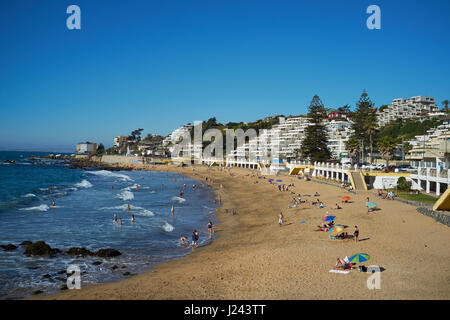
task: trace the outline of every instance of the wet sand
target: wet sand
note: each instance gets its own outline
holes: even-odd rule
[[[156,266],[152,271],[118,282],[85,286],[80,290],[67,290],[55,295],[37,296],[33,299],[256,299],[450,299],[450,228],[418,213],[415,207],[391,200],[377,199],[376,190],[362,191],[355,195],[338,187],[284,176],[277,177],[284,184],[296,184],[289,192],[279,192],[277,187],[267,183],[268,175],[265,180],[254,177],[259,171],[235,168],[230,172],[196,166],[194,172],[191,167],[180,168],[173,166],[147,166],[147,170],[179,172],[206,183],[205,177],[213,179],[212,186],[222,198],[222,205],[215,213],[220,223],[216,227],[217,239],[210,245],[194,249],[188,256]],[[363,252],[372,257],[364,266],[375,265],[380,266],[381,289],[371,290],[367,289],[367,280],[372,274],[352,270],[349,274],[335,274],[328,271],[335,268],[336,258]],[[352,240],[331,240],[325,232],[313,231],[327,213],[337,216],[336,223],[348,226],[345,230],[352,234],[356,224],[360,230],[359,243]],[[299,208],[287,208],[292,198],[291,192],[311,195],[306,204],[301,204]],[[368,196],[381,210],[369,216],[364,205]],[[326,208],[319,209],[310,203],[317,198],[324,202]],[[278,215],[282,210],[285,220],[283,226],[278,226]],[[340,200],[343,195],[351,196],[351,203],[341,204]],[[332,209],[336,202],[341,206],[341,210]],[[237,215],[231,215],[231,209],[236,209]],[[314,197],[315,192],[320,193],[319,197]]]

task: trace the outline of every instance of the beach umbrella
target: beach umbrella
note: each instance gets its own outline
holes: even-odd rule
[[[325,222],[334,221],[336,217],[337,216],[331,216],[329,215],[325,217],[321,220]]]
[[[350,257],[349,260],[350,262],[359,263],[367,261],[371,258],[370,257],[367,253],[359,253]]]
[[[377,204],[373,202],[366,202],[366,207],[373,208],[377,207]]]
[[[341,199],[345,201],[351,200],[350,199],[350,197],[346,196],[341,197]]]
[[[337,234],[343,231],[344,231],[344,226],[333,226],[328,232],[332,234]]]

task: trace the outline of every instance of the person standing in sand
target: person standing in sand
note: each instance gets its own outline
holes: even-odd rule
[[[281,211],[278,216],[279,217],[278,222],[281,228],[283,221],[283,215]]]
[[[354,235],[355,241],[356,242],[358,242],[359,230],[357,226],[355,225]]]

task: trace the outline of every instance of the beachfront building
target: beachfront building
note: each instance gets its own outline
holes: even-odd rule
[[[97,150],[97,143],[85,142],[84,143],[80,143],[76,145],[76,149],[75,154],[78,155],[90,155],[96,152]]]
[[[114,138],[114,146],[118,147],[119,148],[120,148],[128,142],[128,140],[129,136],[118,136]]]
[[[347,152],[345,144],[348,140],[353,132],[352,127],[352,122],[343,120],[333,120],[328,122],[326,126],[329,138],[328,141],[328,149],[330,150],[333,159],[338,160],[349,157]]]
[[[304,116],[296,116],[298,117],[280,118],[280,123],[271,129],[261,130],[256,138],[251,139],[246,143],[238,147],[227,155],[227,165],[231,166],[244,164],[249,160],[251,164],[258,163],[267,164],[271,162],[271,159],[280,159],[288,161],[294,161],[299,157],[302,143],[306,135],[305,129],[310,125],[309,119]],[[351,122],[346,120],[327,120],[325,123],[329,137],[328,146],[334,158],[339,159],[347,156],[345,148],[345,143],[349,138],[352,132],[351,127]]]
[[[421,96],[416,96],[409,99],[401,98],[397,98],[393,100],[391,105],[389,105],[382,111],[377,110],[377,116],[378,124],[380,127],[384,126],[389,123],[398,119],[411,120],[418,120],[422,119],[431,115],[435,115],[439,111],[439,107],[435,103],[435,99],[431,97]]]
[[[449,168],[450,144],[450,125],[446,124],[430,130],[429,129],[427,135],[416,136],[416,139],[409,142],[413,147],[409,152],[407,158],[411,162],[411,166],[418,168],[418,167],[427,168]]]

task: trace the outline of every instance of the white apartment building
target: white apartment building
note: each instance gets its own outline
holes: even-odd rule
[[[236,148],[237,149],[227,155],[227,162],[231,163],[235,161],[244,161],[248,160],[265,162],[269,159],[284,159],[288,160],[297,158],[297,151],[301,150],[302,143],[306,135],[305,130],[310,125],[309,118],[300,116],[285,119],[280,117],[280,123],[269,130],[262,130],[256,138],[252,139],[247,143]],[[329,136],[328,147],[332,154],[333,158],[338,159],[346,156],[345,143],[349,138],[352,132],[351,127],[351,122],[343,120],[335,120],[329,121],[327,120],[325,124]]]
[[[394,99],[391,104],[381,112],[378,109],[377,113],[378,125],[381,127],[387,124],[392,121],[399,119],[419,119],[430,114],[434,114],[439,111],[439,107],[435,103],[435,99],[431,97],[421,96],[416,96],[409,99],[401,98]]]

